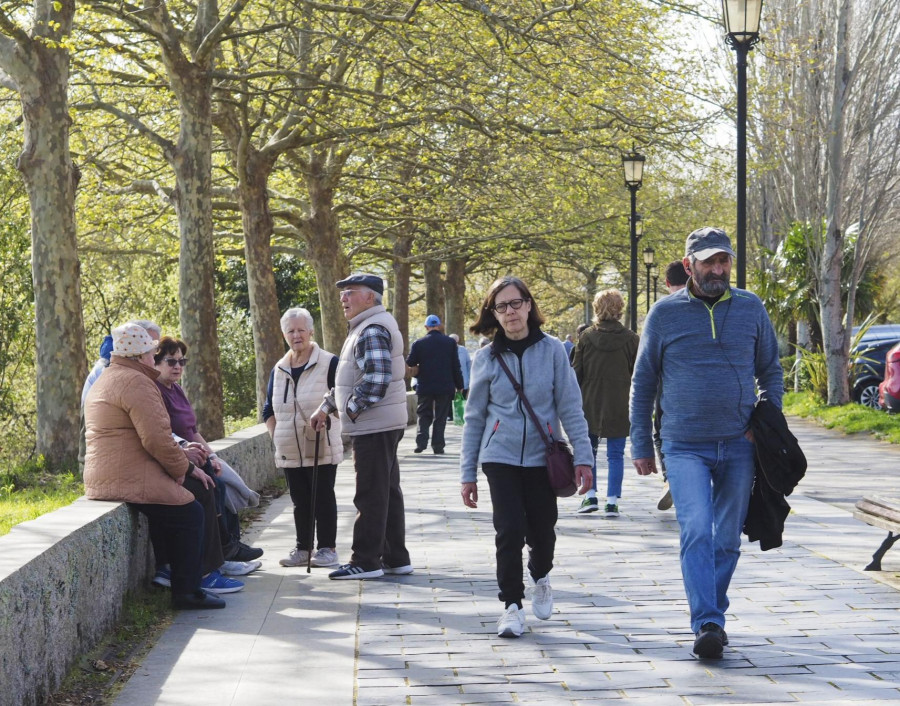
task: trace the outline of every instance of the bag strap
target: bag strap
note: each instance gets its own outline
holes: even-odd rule
[[[552,432],[549,438],[542,428],[539,420],[530,403],[525,395],[521,385],[516,379],[503,359],[495,344],[491,344],[492,355],[497,361],[508,377],[514,389],[522,402],[539,433],[545,446],[549,449],[553,445]]]

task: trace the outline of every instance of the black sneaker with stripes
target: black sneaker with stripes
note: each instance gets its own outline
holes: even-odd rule
[[[349,563],[341,566],[337,569],[329,574],[329,578],[334,580],[365,579],[378,578],[384,576],[384,571],[380,568],[371,570],[367,570],[357,565]]]

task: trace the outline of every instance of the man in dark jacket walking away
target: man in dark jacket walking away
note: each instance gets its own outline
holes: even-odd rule
[[[662,447],[680,528],[682,574],[691,614],[691,629],[696,635],[693,652],[702,658],[720,658],[727,640],[724,630],[728,588],[740,555],[741,535],[754,477],[754,446],[748,431],[758,388],[779,409],[783,394],[783,377],[773,325],[757,295],[728,285],[734,254],[725,231],[707,227],[692,232],[687,238],[683,265],[691,277],[686,288],[657,302],[645,320],[631,388],[631,437],[633,462],[640,476],[657,472],[652,437],[652,415],[657,389],[661,387]]]
[[[456,342],[440,331],[441,322],[438,316],[431,314],[425,320],[426,335],[413,343],[406,361],[412,374],[417,378],[417,404],[418,426],[415,453],[422,453],[428,445],[430,431],[432,448],[435,454],[443,454],[445,445],[445,429],[455,392],[463,390],[464,384]]]

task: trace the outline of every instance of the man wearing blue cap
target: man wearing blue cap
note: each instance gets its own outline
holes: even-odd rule
[[[354,525],[351,561],[328,574],[331,580],[375,579],[387,574],[410,574],[414,571],[405,542],[405,513],[397,451],[408,421],[405,380],[404,343],[396,321],[382,304],[383,280],[375,274],[357,273],[337,282],[342,308],[350,329],[343,346],[335,376],[335,386],[316,413],[309,420],[314,430],[324,430],[327,415],[336,410],[340,413],[343,431],[352,438],[356,483],[354,502],[358,512]]]
[[[630,411],[632,460],[640,476],[656,472],[651,420],[658,388],[660,392],[662,451],[680,528],[682,574],[691,616],[691,628],[696,637],[693,650],[700,658],[720,658],[728,641],[724,630],[730,582],[740,556],[741,536],[754,478],[754,444],[748,430],[758,391],[780,409],[783,395],[783,375],[773,326],[759,298],[751,292],[729,286],[734,253],[728,237],[721,229],[706,227],[692,232],[687,238],[683,265],[690,278],[686,287],[657,302],[645,320],[632,381]]]
[[[445,429],[455,392],[463,390],[464,384],[456,342],[440,331],[441,322],[438,316],[431,314],[425,320],[426,335],[413,343],[406,361],[413,376],[417,377],[417,406],[418,426],[415,453],[422,453],[428,445],[430,429],[432,447],[434,454],[443,454],[445,446]]]

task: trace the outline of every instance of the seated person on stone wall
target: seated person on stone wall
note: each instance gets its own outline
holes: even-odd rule
[[[86,447],[84,478],[86,496],[90,499],[126,502],[148,518],[151,534],[166,551],[171,567],[172,604],[176,608],[222,608],[226,604],[221,598],[201,588],[201,550],[205,510],[183,486],[186,477],[198,471],[188,454],[173,439],[166,409],[154,381],[157,376],[153,358],[157,344],[141,326],[127,323],[113,330],[113,348],[109,367],[91,388],[85,401]]]
[[[187,363],[187,345],[182,341],[166,336],[160,340],[154,359],[159,376],[156,381],[166,407],[174,434],[185,442],[187,446],[203,453],[202,467],[205,472],[199,484],[190,481],[185,484],[201,502],[207,493],[212,496],[212,516],[207,519],[206,545],[208,558],[203,569],[210,572],[206,579],[211,584],[203,587],[218,592],[233,592],[244,585],[235,580],[218,576],[219,572],[226,575],[245,575],[259,568],[261,562],[255,561],[264,551],[252,548],[240,542],[240,527],[237,514],[226,507],[225,482],[219,482],[223,465],[197,430],[195,413],[178,381],[182,376]],[[153,581],[164,584],[164,579],[157,576]]]

